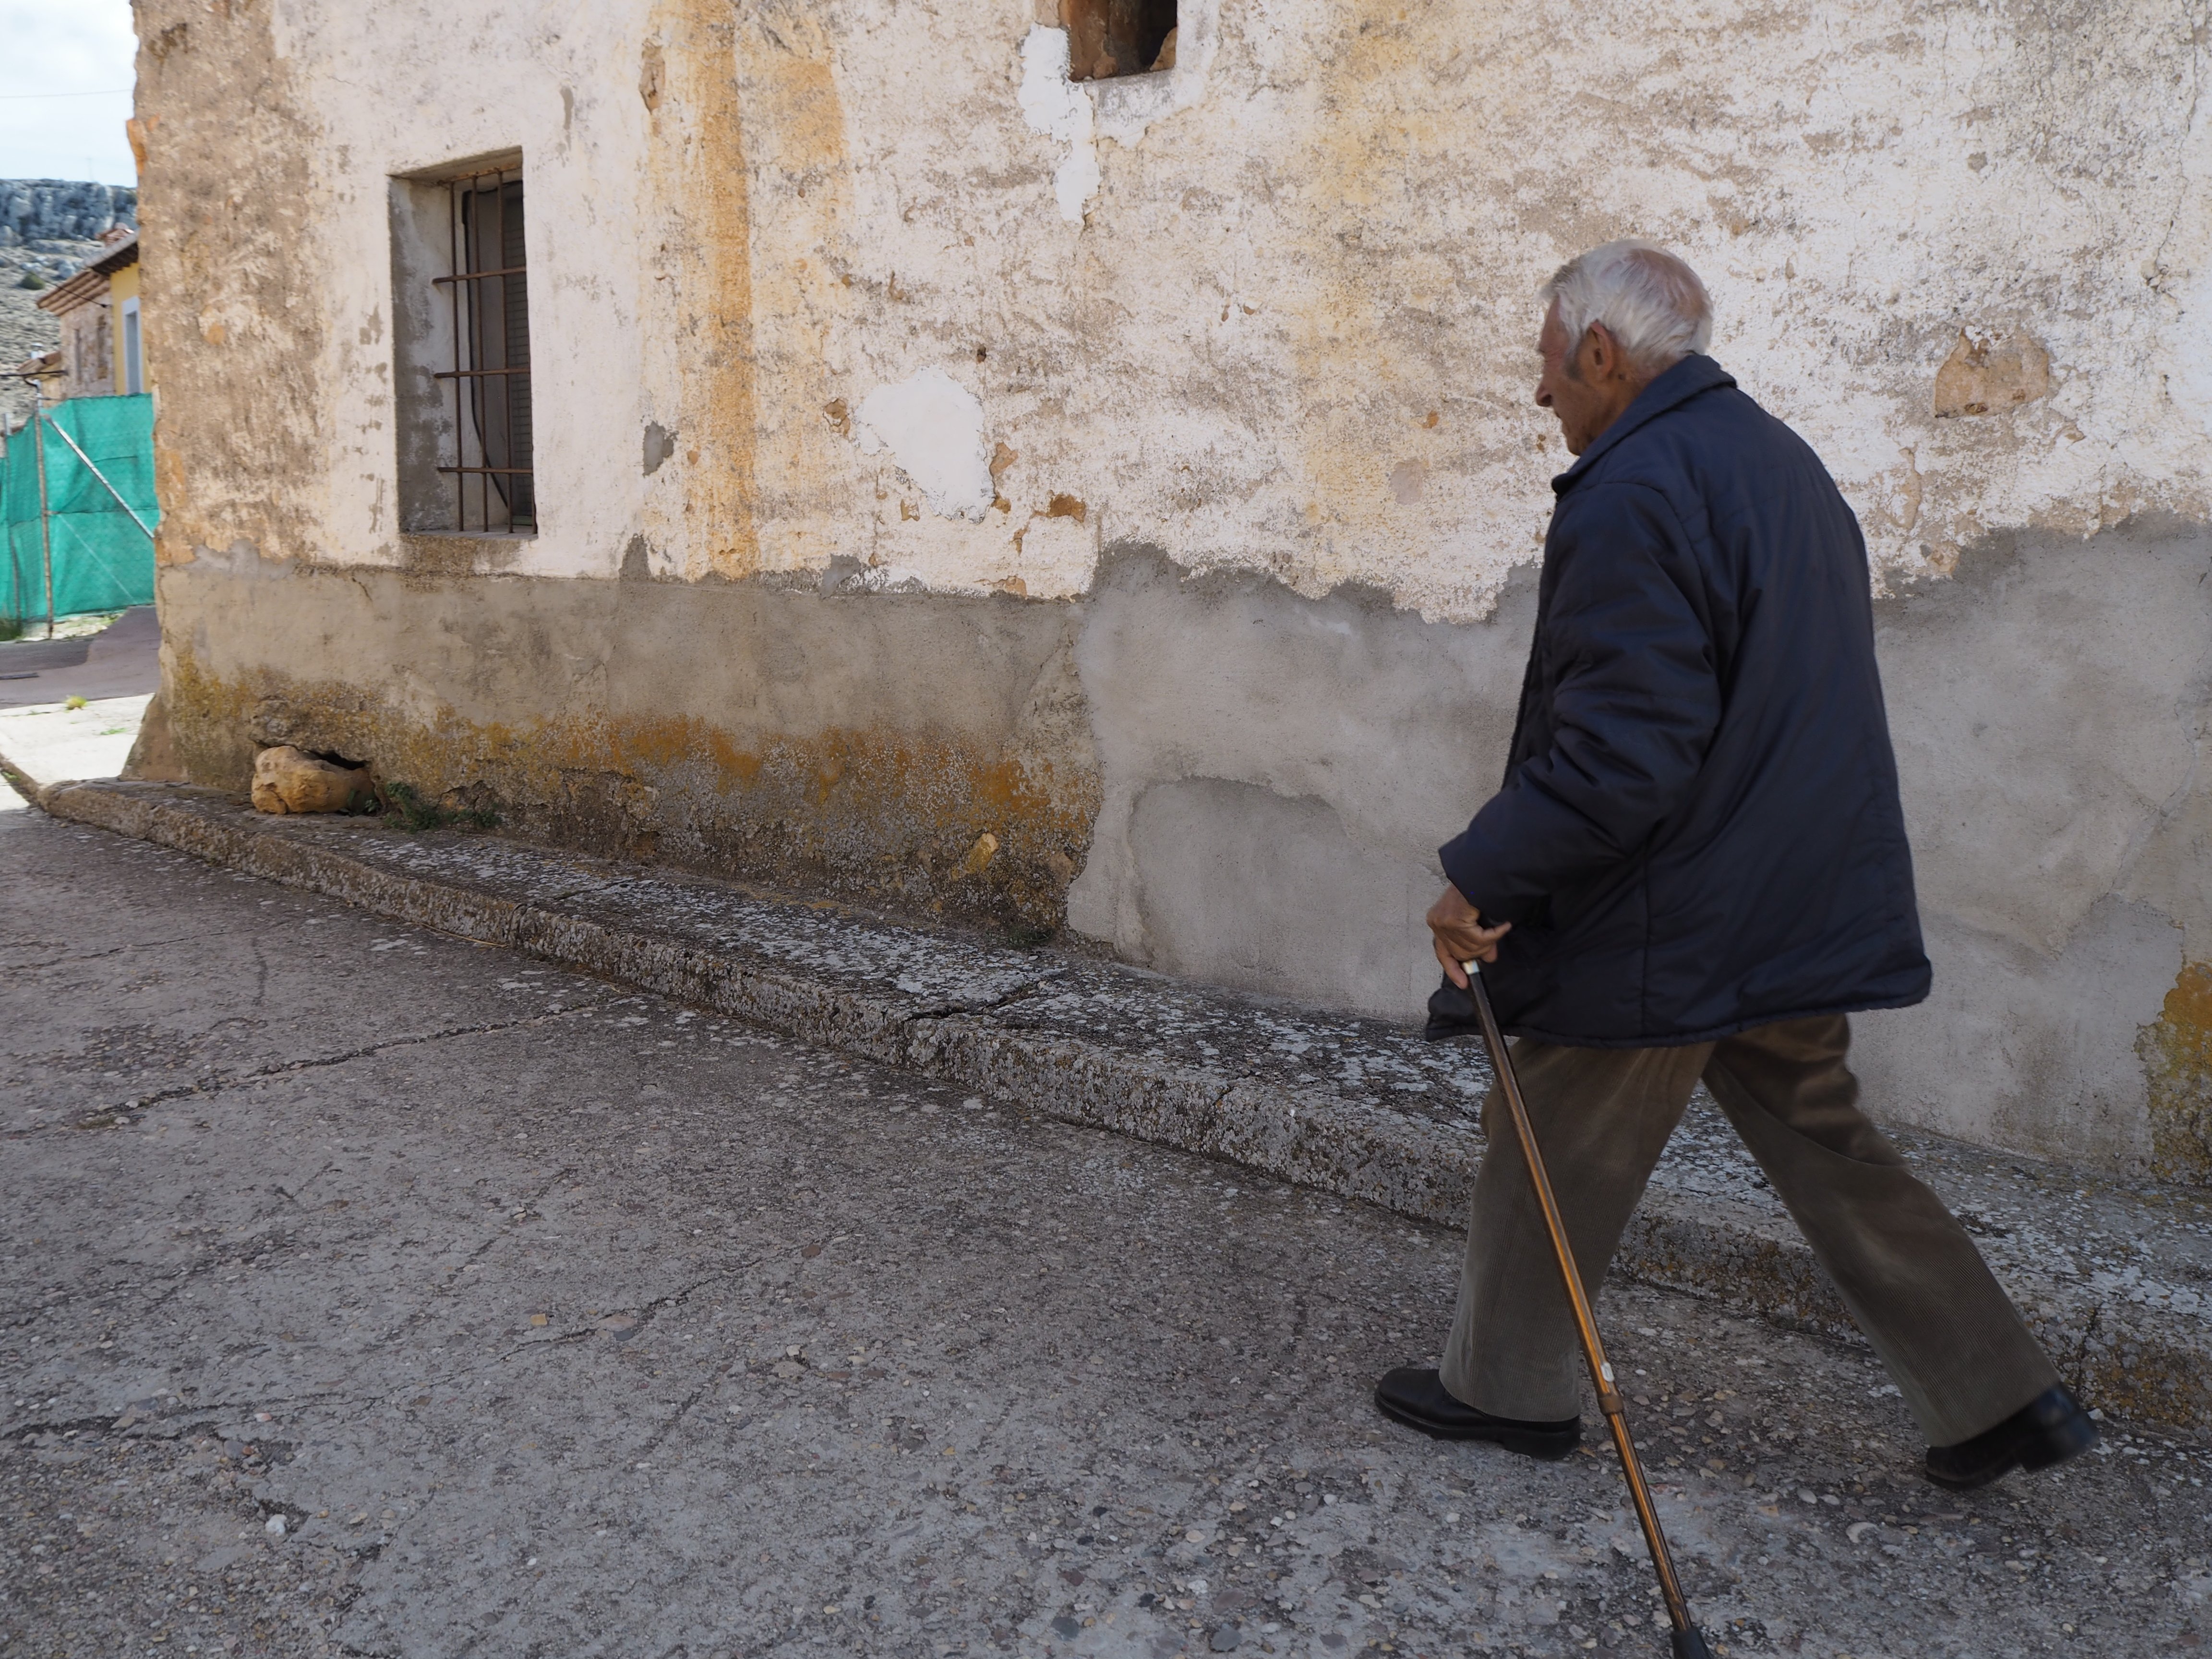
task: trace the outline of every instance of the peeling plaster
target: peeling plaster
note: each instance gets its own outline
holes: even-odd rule
[[[737,15],[696,0],[623,0],[523,37],[484,26],[489,0],[465,0],[439,54],[416,52],[419,10],[311,0],[210,25],[182,0],[145,0],[147,19],[191,18],[200,50],[145,65],[149,212],[170,214],[169,325],[149,318],[169,380],[240,388],[198,436],[173,422],[161,440],[185,511],[232,501],[273,553],[403,565],[391,479],[388,347],[340,347],[389,301],[386,179],[498,149],[523,152],[531,193],[532,339],[544,347],[541,533],[513,560],[518,574],[608,575],[640,532],[664,575],[822,571],[841,557],[909,567],[938,592],[1050,587],[1023,568],[1030,518],[1066,491],[1188,570],[1264,570],[1312,597],[1354,581],[1432,621],[1484,618],[1510,569],[1534,561],[1562,451],[1528,394],[1534,287],[1561,258],[1608,235],[1650,234],[1686,253],[1715,294],[1719,361],[1815,447],[1866,526],[1878,592],[1940,574],[1983,536],[2036,528],[2087,537],[2142,512],[2212,514],[2212,388],[2201,324],[2212,252],[2212,101],[2195,94],[2203,47],[2161,3],[1928,14],[1889,0],[1826,0],[1809,11],[1659,14],[1644,0],[1606,0],[1564,13],[1523,0],[1481,12],[1298,0],[1219,15],[1215,0],[1182,0],[1175,69],[1070,86],[1064,32],[966,0],[915,9],[872,0],[766,0]],[[917,527],[872,493],[882,474],[820,414],[827,404],[935,362],[971,386],[1022,462],[1002,488],[1008,512]],[[2024,332],[2049,354],[2050,392],[1979,418],[1936,418],[1934,380],[1964,327]],[[255,86],[253,149],[185,184],[180,158],[222,149],[210,115]],[[299,463],[264,479],[216,433],[301,434]],[[605,430],[654,419],[683,439],[650,475]],[[239,532],[213,520],[163,541],[172,559]],[[266,216],[228,203],[284,201]]]
[[[976,396],[939,368],[923,369],[902,383],[878,387],[863,400],[856,417],[855,441],[863,454],[892,453],[902,472],[920,489],[932,510],[945,518],[981,522],[996,495],[982,439],[983,409]]]

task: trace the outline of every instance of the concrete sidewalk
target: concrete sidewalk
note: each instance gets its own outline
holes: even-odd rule
[[[617,865],[494,836],[404,833],[377,819],[258,816],[233,797],[174,786],[89,782],[44,788],[38,803],[53,815],[182,850],[213,863],[337,898],[382,916],[511,948],[1075,1122],[1235,1162],[1313,1188],[1368,1200],[1431,1222],[1457,1223],[1483,1140],[1473,1113],[1490,1078],[1471,1047],[1425,1045],[1407,1030],[1161,978],[1113,963],[890,922],[829,904],[793,902],[661,867]],[[2197,1429],[2212,1428],[2212,1196],[2198,1189],[2128,1182],[1917,1135],[1897,1136],[1920,1173],[1963,1218],[2071,1382],[2106,1410]],[[1850,1326],[1826,1279],[1719,1114],[1700,1101],[1675,1139],[1624,1245],[1620,1269],[1642,1281],[1692,1291],[1790,1326],[1838,1334]]]
[[[150,605],[125,610],[99,632],[0,642],[0,775],[26,793],[60,781],[115,778],[123,771],[152,694],[158,690],[160,634],[155,610]],[[69,707],[71,698],[84,698],[84,707]]]
[[[140,695],[91,702],[78,709],[59,703],[0,708],[0,770],[12,783],[34,790],[57,782],[115,778],[122,772],[151,696]]]

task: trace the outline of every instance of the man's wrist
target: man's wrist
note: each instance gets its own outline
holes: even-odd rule
[[[1471,832],[1464,832],[1438,849],[1439,862],[1446,880],[1469,905],[1486,915],[1491,908],[1481,890],[1488,884],[1485,880],[1486,864],[1468,844]]]

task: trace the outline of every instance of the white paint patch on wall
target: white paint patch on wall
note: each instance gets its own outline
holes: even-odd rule
[[[943,517],[981,521],[995,495],[982,439],[983,410],[977,397],[942,369],[931,366],[898,384],[878,387],[864,400],[857,415],[855,437],[862,453],[872,455],[889,451],[904,473],[921,489],[932,510]]]
[[[1095,108],[1086,92],[1070,82],[1070,42],[1066,30],[1034,24],[1019,47],[1024,69],[1018,99],[1025,121],[1031,129],[1070,144],[1070,150],[1054,174],[1054,194],[1061,216],[1070,222],[1081,224],[1086,205],[1099,189],[1102,177],[1094,139]]]

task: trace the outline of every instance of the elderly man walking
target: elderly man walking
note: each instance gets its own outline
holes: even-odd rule
[[[1920,1002],[1930,987],[1875,652],[1866,550],[1856,521],[1814,453],[1709,358],[1710,301],[1689,266],[1651,245],[1624,240],[1583,254],[1547,285],[1537,401],[1558,417],[1575,463],[1556,480],[1533,641],[1503,785],[1440,856],[1450,884],[1427,917],[1448,981],[1438,1004],[1464,1003],[1465,962],[1481,960],[1586,1285],[1594,1291],[1695,1084],[1702,1078],[1790,1210],[1927,1435],[1929,1477],[1957,1490],[2063,1461],[2093,1444],[2096,1434],[1956,1221],[1858,1109],[1846,1015]],[[1376,1391],[1384,1413],[1439,1437],[1488,1440],[1535,1456],[1563,1456],[1580,1443],[1576,1332],[1523,1160],[1495,1097],[1443,1369],[1399,1368]]]

